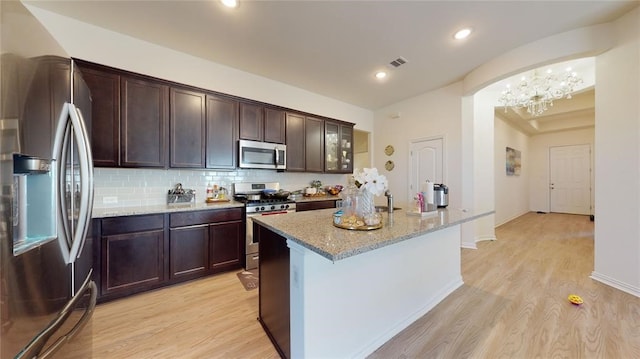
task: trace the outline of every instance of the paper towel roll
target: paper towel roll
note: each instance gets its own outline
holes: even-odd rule
[[[425,202],[428,204],[434,204],[434,187],[433,183],[427,180],[426,183],[424,193],[425,191]]]

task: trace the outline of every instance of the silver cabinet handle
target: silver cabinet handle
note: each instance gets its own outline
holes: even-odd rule
[[[274,150],[275,152],[275,166],[277,167],[279,163],[279,152],[277,147],[276,146]]]

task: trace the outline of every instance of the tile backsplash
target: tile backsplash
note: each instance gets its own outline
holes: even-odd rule
[[[219,171],[199,170],[127,169],[95,168],[94,173],[95,192],[94,203],[94,208],[128,207],[166,204],[166,195],[168,190],[174,188],[177,183],[181,183],[185,189],[196,189],[196,201],[204,201],[207,184],[215,184],[228,189],[230,194],[233,190],[233,183],[240,182],[279,182],[282,189],[293,191],[309,186],[312,180],[318,179],[325,185],[346,184],[350,175],[340,174],[298,173],[280,172],[269,170],[249,170]]]

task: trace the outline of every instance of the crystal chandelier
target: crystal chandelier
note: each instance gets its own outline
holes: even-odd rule
[[[576,86],[582,83],[582,79],[578,77],[576,73],[571,71],[571,68],[567,68],[567,70],[561,74],[557,75],[553,73],[551,69],[547,70],[544,76],[540,76],[535,69],[530,77],[523,76],[515,89],[508,85],[507,89],[503,92],[498,100],[505,108],[506,113],[507,107],[518,108],[526,108],[528,113],[534,116],[540,116],[553,105],[553,100],[564,98],[568,99],[572,98],[571,94],[574,90]]]

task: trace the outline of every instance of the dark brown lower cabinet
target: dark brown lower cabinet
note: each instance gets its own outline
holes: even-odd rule
[[[241,259],[245,258],[243,249],[244,245],[244,240],[237,240],[241,237],[244,237],[243,232],[244,225],[242,221],[236,221],[227,223],[213,224],[209,225],[210,244],[210,269],[214,272],[221,272],[230,269],[245,266]]]
[[[166,280],[164,268],[164,245],[165,241],[164,230],[164,215],[143,215],[103,219],[101,225],[100,280],[100,298],[109,299],[128,295],[158,287]]]
[[[106,218],[94,220],[94,224],[101,239],[98,245],[94,246],[96,262],[95,277],[100,286],[99,301],[101,302],[176,283],[230,270],[244,268],[244,227],[244,208],[229,208],[187,212]]]
[[[317,200],[319,201],[300,202],[296,203],[296,211],[298,212],[323,209],[334,208],[336,207],[336,200]]]
[[[187,279],[199,277],[204,275],[208,268],[209,257],[208,252],[209,243],[208,224],[179,228],[172,228],[170,231],[170,271],[171,279]]]

